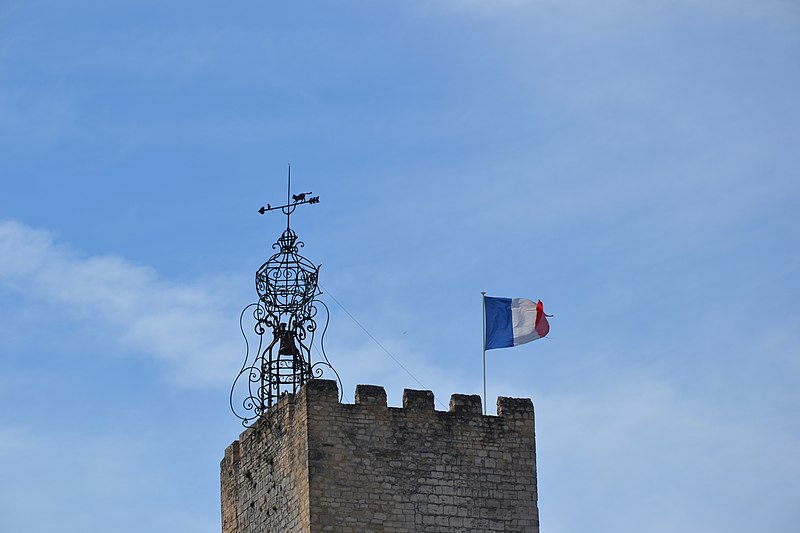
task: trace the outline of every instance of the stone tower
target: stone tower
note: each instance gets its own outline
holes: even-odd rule
[[[284,394],[270,410],[226,449],[221,465],[222,508],[222,533],[337,532],[341,533],[492,532],[539,533],[533,403],[528,399],[498,398],[496,416],[483,416],[480,396],[452,395],[448,412],[434,410],[434,397],[430,391],[404,390],[403,408],[389,408],[383,387],[358,385],[354,404],[340,404],[336,381],[310,380],[295,394]]]

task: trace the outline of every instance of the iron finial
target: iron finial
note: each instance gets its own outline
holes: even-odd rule
[[[322,360],[312,362],[311,348],[317,328],[316,318],[319,304],[326,310],[325,327],[322,331],[322,338],[327,327],[327,306],[315,298],[318,294],[318,279],[320,267],[301,255],[298,250],[304,246],[290,226],[290,216],[299,205],[319,203],[319,196],[311,196],[311,191],[291,195],[291,168],[289,167],[286,204],[275,206],[268,203],[257,211],[262,215],[270,211],[280,210],[287,218],[287,226],[272,247],[276,251],[256,272],[255,283],[258,300],[244,308],[239,322],[250,309],[255,322],[253,330],[258,337],[258,347],[252,359],[248,350],[245,361],[231,389],[230,402],[234,414],[247,426],[267,412],[282,395],[297,392],[308,380],[322,376],[325,367],[338,376],[327,359],[321,339],[320,345]]]

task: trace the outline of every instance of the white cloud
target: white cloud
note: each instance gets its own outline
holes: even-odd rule
[[[110,332],[123,348],[151,356],[169,364],[173,378],[182,385],[201,386],[228,382],[243,348],[237,335],[234,314],[228,314],[229,302],[209,284],[172,282],[162,278],[154,271],[114,256],[81,257],[74,251],[56,242],[48,232],[33,229],[14,221],[0,222],[0,287],[8,287],[37,305],[48,306],[57,305],[61,313],[72,315],[101,327]]]
[[[166,280],[151,269],[115,256],[82,257],[74,250],[57,242],[49,232],[30,228],[15,221],[0,222],[0,285],[25,298],[27,304],[42,307],[57,306],[61,312],[91,326],[108,331],[121,348],[166,362],[174,380],[186,386],[228,385],[235,376],[245,350],[236,322],[238,302],[232,302],[209,284],[200,282],[185,283]],[[333,304],[333,308],[336,327],[329,330],[326,341],[327,352],[335,369],[343,376],[353,377],[344,383],[345,400],[352,402],[356,383],[379,383],[386,386],[395,404],[399,402],[403,386],[420,388],[412,379]],[[385,346],[416,376],[440,376],[424,379],[425,385],[442,392],[436,398],[446,405],[451,392],[461,392],[453,380],[441,379],[441,373],[430,363],[437,359],[404,338],[380,331],[382,325],[391,324],[395,328],[408,321],[408,317],[398,318],[397,313],[383,313],[367,322]],[[319,359],[319,338],[315,343],[314,358]],[[245,331],[252,337],[252,332],[245,315]]]
[[[178,282],[165,279],[152,269],[115,256],[82,257],[74,250],[57,242],[49,232],[34,229],[14,221],[0,222],[0,286],[40,308],[57,306],[60,312],[96,329],[108,331],[119,348],[158,359],[166,363],[174,380],[186,386],[228,385],[235,376],[246,349],[236,322],[238,303],[207,282]],[[344,384],[345,399],[352,402],[356,383],[379,383],[387,386],[393,403],[399,403],[403,387],[420,387],[331,301],[335,326],[327,332],[326,349],[334,368],[343,376],[353,377]],[[405,328],[410,318],[391,311],[384,311],[368,320],[367,326],[395,356],[416,376],[425,376],[423,383],[438,392],[437,398],[446,406],[450,393],[461,392],[455,378],[444,378],[433,362],[438,359],[398,332],[383,331],[387,325],[394,330]],[[252,332],[245,315],[244,330],[252,337]],[[319,359],[319,338],[315,343],[314,358]]]

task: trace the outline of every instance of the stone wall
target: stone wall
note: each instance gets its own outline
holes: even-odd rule
[[[281,399],[267,417],[261,419],[252,427],[243,432],[226,450],[221,465],[222,533],[253,533],[310,532],[307,422],[305,405],[288,396]]]
[[[269,415],[245,433],[227,449],[222,465],[223,533],[280,532],[293,531],[314,533],[328,531],[345,533],[384,532],[538,532],[533,404],[529,399],[498,398],[498,416],[483,416],[479,396],[452,395],[448,412],[435,411],[432,392],[405,390],[402,408],[388,408],[383,387],[358,385],[355,404],[340,404],[335,381],[313,380],[296,396],[283,397]],[[283,499],[275,497],[276,492],[285,494]]]

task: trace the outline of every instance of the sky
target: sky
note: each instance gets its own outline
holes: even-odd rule
[[[0,532],[220,532],[219,460],[242,428],[228,407],[228,392],[246,351],[239,329],[239,311],[255,299],[254,272],[269,256],[285,220],[256,210],[285,198],[287,165],[292,164],[293,189],[321,196],[319,204],[299,209],[292,221],[309,259],[321,265],[321,298],[332,309],[325,347],[343,382],[343,401],[352,402],[356,383],[383,385],[391,406],[400,406],[404,387],[433,389],[440,409],[453,393],[481,393],[481,294],[542,299],[552,316],[549,338],[487,354],[488,409],[494,414],[496,396],[532,397],[535,405],[541,532],[795,533],[800,526],[800,309],[800,99],[800,7],[792,0],[606,0],[493,0],[278,2],[0,0],[0,472]],[[349,313],[412,373],[406,373],[350,318]]]

